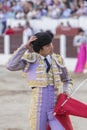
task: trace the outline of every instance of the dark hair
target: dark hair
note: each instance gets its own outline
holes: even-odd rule
[[[50,30],[45,31],[52,37],[53,40],[54,35]]]
[[[85,31],[81,28],[78,30],[78,33],[83,32]]]
[[[32,42],[32,46],[34,51],[38,53],[39,53],[40,49],[42,49],[42,47],[46,45],[51,43],[53,38],[53,36],[48,32],[39,32],[34,35],[38,38],[36,40]]]

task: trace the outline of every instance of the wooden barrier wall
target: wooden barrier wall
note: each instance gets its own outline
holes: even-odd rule
[[[22,31],[15,31],[15,33],[11,35],[10,36],[10,52],[11,54],[21,45],[23,40],[21,39],[23,39],[23,35]],[[73,46],[73,40],[74,36],[66,36],[66,47],[65,45],[66,51],[66,57],[69,58],[76,58],[77,56],[77,48]],[[60,43],[61,45],[60,40],[60,36],[59,35],[53,39],[54,51],[55,53],[60,54]],[[0,53],[4,53],[4,36],[0,36]]]
[[[0,36],[0,53],[4,53],[4,36]]]
[[[19,48],[22,43],[23,35],[22,31],[16,31],[15,34],[11,35],[10,38],[10,51],[11,55],[16,49],[17,51],[18,46]]]

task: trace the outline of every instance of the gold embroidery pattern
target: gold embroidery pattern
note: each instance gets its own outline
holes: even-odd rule
[[[36,88],[32,90],[32,94],[30,107],[29,116],[29,121],[30,125],[29,123],[31,130],[36,130],[36,126],[38,130],[40,130],[40,111],[42,100],[42,88]],[[38,105],[39,105],[39,106],[38,107]]]
[[[37,120],[37,129],[40,130],[40,114],[42,102],[42,88],[39,89],[39,93],[38,102],[40,103],[38,103],[37,116],[38,117]]]
[[[53,78],[52,69],[51,67],[48,73],[47,72],[47,77],[48,85],[53,85],[54,83]]]
[[[36,73],[39,73],[44,71],[44,67],[43,66],[39,66],[36,70]]]
[[[45,73],[37,73],[37,78],[43,79],[47,76],[46,75]]]
[[[29,116],[29,121],[30,125],[29,123],[31,130],[36,130],[36,118],[37,120],[36,114],[38,101],[38,88],[35,88],[32,92],[31,103],[30,103]]]
[[[25,59],[29,64],[29,62],[32,63],[36,61],[36,53],[32,52],[34,53],[30,53],[28,52],[24,54],[22,58],[23,59]]]
[[[47,83],[47,81],[45,79],[44,81],[42,80],[43,81],[39,80],[34,81],[36,80],[30,80],[32,81],[28,81],[29,88],[30,87],[46,87]]]
[[[59,92],[59,88],[55,88],[55,91],[54,94],[55,92],[54,101],[56,104],[57,100]]]
[[[54,60],[53,58],[52,63],[52,67],[54,79],[54,84],[57,89],[61,84],[60,76],[59,73],[60,75],[58,67],[57,66],[55,61]]]

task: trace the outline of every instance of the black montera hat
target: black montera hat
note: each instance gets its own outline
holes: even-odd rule
[[[41,48],[46,45],[51,43],[53,38],[52,35],[51,36],[49,32],[39,32],[34,35],[38,38],[36,40],[32,42],[32,45],[35,52],[39,52],[41,50],[39,49],[43,49]]]

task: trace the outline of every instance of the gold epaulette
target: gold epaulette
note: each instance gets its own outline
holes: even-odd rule
[[[24,54],[22,58],[23,59],[30,63],[32,63],[36,61],[36,53],[30,53],[28,52]]]
[[[64,62],[62,57],[58,54],[55,54],[55,52],[52,56],[56,62],[59,66],[64,67]]]

